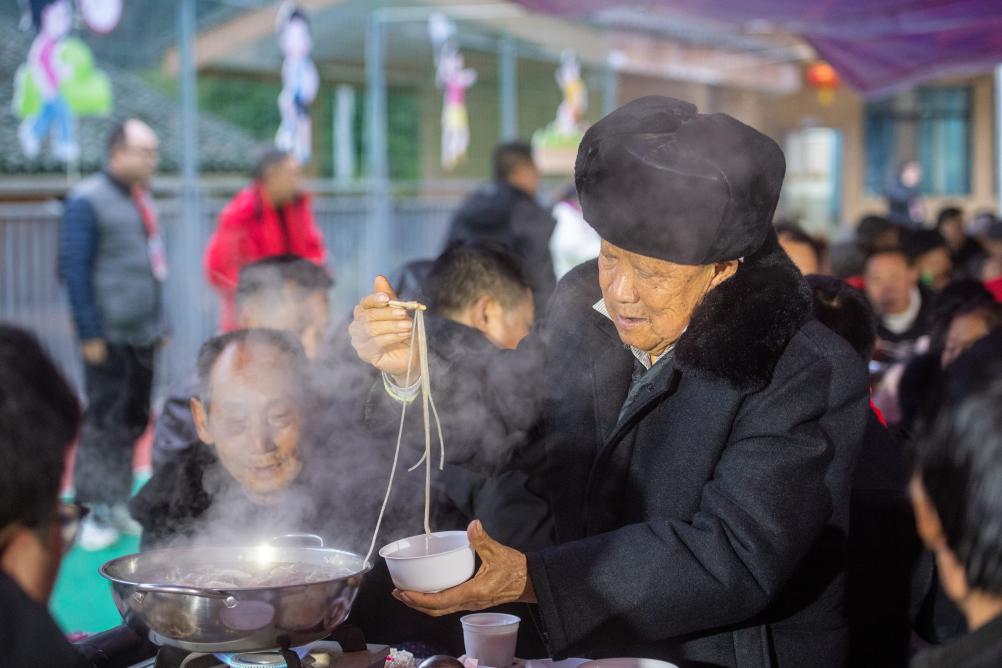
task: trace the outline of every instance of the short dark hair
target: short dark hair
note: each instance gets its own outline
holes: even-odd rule
[[[968,303],[961,306],[954,311],[950,317],[950,323],[958,317],[969,315],[979,315],[985,320],[988,330],[992,330],[1001,325],[1002,325],[1002,305],[993,299],[989,300],[979,300]]]
[[[860,220],[856,228],[855,235],[857,240],[868,253],[878,249],[878,241],[880,237],[892,233],[898,234],[899,243],[903,228],[885,217],[876,215],[867,215]]]
[[[846,340],[864,360],[869,360],[875,347],[877,335],[876,319],[872,309],[866,298],[861,292],[844,281],[834,277],[821,275],[809,275],[806,280],[811,289],[814,315],[823,324]]]
[[[934,351],[941,351],[945,343],[945,339],[949,325],[953,317],[960,309],[983,303],[994,303],[994,298],[981,281],[966,279],[951,282],[933,298],[931,312],[930,349]]]
[[[17,522],[27,527],[38,527],[50,520],[57,501],[67,453],[77,433],[81,417],[80,407],[76,395],[32,334],[12,326],[0,325],[0,528]]]
[[[436,260],[425,282],[425,291],[428,296],[432,310],[441,314],[455,313],[468,307],[484,294],[489,294],[499,301],[504,308],[511,308],[526,299],[529,283],[519,261],[501,243],[485,240],[453,242]]]
[[[867,254],[866,261],[864,265],[864,273],[871,260],[877,257],[887,255],[899,255],[910,266],[914,266],[914,260],[901,246],[896,246],[894,247],[880,248],[872,250]]]
[[[832,244],[828,252],[831,271],[836,277],[845,279],[862,274],[865,266],[866,253],[862,245],[852,239]]]
[[[964,215],[962,209],[954,206],[947,206],[942,208],[941,208],[937,215],[936,222],[936,229],[939,230],[947,220],[954,219],[958,219],[962,222]]]
[[[526,141],[518,140],[499,144],[493,151],[493,174],[495,179],[500,181],[507,180],[513,171],[521,165],[534,165],[532,145]]]
[[[127,129],[128,124],[133,121],[144,122],[139,117],[130,116],[115,123],[108,135],[106,143],[106,155],[110,156],[115,151],[126,146],[128,142]]]
[[[211,375],[216,363],[221,355],[232,345],[254,344],[261,343],[269,345],[288,356],[289,362],[288,371],[296,378],[305,378],[308,361],[301,342],[292,333],[266,328],[249,328],[237,330],[216,336],[205,342],[200,349],[197,361],[197,371],[199,383],[199,396],[208,411],[211,398]]]
[[[914,260],[938,248],[941,248],[948,251],[947,241],[939,231],[930,229],[917,229],[915,230],[910,230],[903,234],[901,247],[910,259]]]
[[[236,291],[236,298],[238,305],[245,304],[247,300],[271,294],[277,294],[290,284],[305,296],[317,292],[327,292],[334,286],[334,281],[327,270],[322,266],[298,256],[289,254],[266,257],[244,266],[240,271]]]
[[[805,244],[809,246],[814,254],[819,265],[823,261],[824,249],[824,244],[817,239],[807,233],[797,225],[788,221],[776,221],[774,226],[777,236],[781,238],[785,237],[794,243]]]
[[[1002,401],[1002,366],[996,362],[993,381],[981,390],[964,397],[955,404],[940,411],[931,429],[917,441],[915,469],[943,527],[947,545],[963,566],[969,587],[1002,597],[1002,411],[997,410]]]
[[[287,160],[292,157],[292,153],[286,150],[275,148],[269,148],[260,154],[255,163],[252,174],[254,180],[260,181],[264,178],[266,173],[273,167]]]

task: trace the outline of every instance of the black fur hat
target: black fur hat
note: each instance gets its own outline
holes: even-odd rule
[[[604,240],[631,252],[683,264],[706,264],[749,256],[760,248],[769,232],[785,172],[785,158],[775,141],[726,114],[700,114],[694,105],[674,98],[651,96],[632,101],[600,120],[586,132],[578,151],[574,177],[585,218]]]

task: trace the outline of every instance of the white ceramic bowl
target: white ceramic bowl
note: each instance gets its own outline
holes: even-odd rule
[[[641,658],[610,658],[590,661],[582,664],[579,668],[678,668],[675,664],[653,659]]]
[[[465,531],[448,531],[444,532],[433,532],[429,537],[424,534],[399,540],[384,546],[378,554],[385,559],[394,585],[402,590],[430,593],[438,592],[459,585],[472,577],[474,571],[475,555]]]

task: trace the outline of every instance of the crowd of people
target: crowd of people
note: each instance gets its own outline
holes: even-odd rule
[[[220,333],[204,343],[187,374],[170,388],[154,423],[153,476],[131,500],[133,443],[149,422],[154,351],[164,333],[161,287],[168,270],[147,185],[157,166],[157,135],[135,118],[120,125],[110,137],[106,170],[82,182],[67,198],[59,257],[85,364],[86,411],[30,333],[0,326],[0,621],[22,666],[84,665],[44,610],[62,555],[81,526],[84,547],[107,547],[121,531],[141,532],[141,548],[224,544],[299,531],[321,534],[337,547],[365,554],[380,509],[400,427],[403,456],[376,545],[421,532],[425,476],[405,471],[425,450],[420,410],[400,411],[418,398],[421,369],[412,352],[413,313],[392,300],[416,300],[427,306],[428,369],[448,454],[432,480],[431,525],[439,530],[467,528],[482,565],[472,580],[436,595],[396,590],[381,558],[366,577],[350,617],[370,641],[419,647],[418,654],[462,654],[461,611],[491,608],[521,615],[518,656],[644,656],[692,666],[1002,666],[1002,271],[1002,220],[949,207],[927,222],[915,194],[920,175],[906,165],[887,215],[865,216],[848,237],[829,244],[774,216],[786,167],[774,141],[736,120],[671,98],[649,97],[629,103],[591,127],[580,147],[573,193],[562,193],[557,217],[539,203],[540,176],[527,143],[502,144],[494,153],[494,178],[459,207],[442,254],[379,277],[346,320],[329,301],[333,280],[294,157],[276,150],[261,157],[252,184],[226,207],[205,253],[206,274],[224,304]],[[57,500],[66,453],[77,440],[76,505]]]

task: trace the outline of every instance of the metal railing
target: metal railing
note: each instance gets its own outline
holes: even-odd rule
[[[453,193],[446,196],[393,196],[388,220],[389,242],[385,248],[370,248],[374,239],[385,238],[366,233],[371,221],[371,199],[359,194],[341,195],[326,193],[314,195],[314,216],[324,236],[336,284],[332,294],[335,322],[347,316],[357,299],[369,289],[376,273],[389,273],[410,260],[435,257],[442,247],[452,212],[459,202]],[[65,292],[58,275],[57,254],[61,204],[55,200],[45,203],[0,205],[0,321],[16,324],[33,330],[76,388],[82,388],[82,368]],[[216,331],[218,322],[218,297],[205,280],[202,265],[204,247],[228,198],[215,193],[202,195],[199,219],[186,226],[179,197],[169,196],[158,200],[160,223],[171,271],[165,285],[165,304],[172,332],[169,345],[162,350],[158,362],[156,387],[159,395],[169,383],[192,370],[199,345]]]

